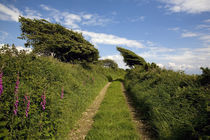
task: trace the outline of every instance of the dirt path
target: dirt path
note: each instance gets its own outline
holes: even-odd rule
[[[132,102],[130,98],[128,97],[125,89],[123,83],[122,84],[122,90],[124,94],[122,95],[124,95],[128,106],[131,112],[132,118],[134,123],[136,124],[137,130],[139,132],[141,139],[142,140],[151,140],[152,138],[151,139],[150,135],[148,131],[148,128],[146,126],[139,118],[139,113],[136,112],[132,104]]]
[[[67,139],[72,140],[84,140],[86,135],[87,135],[88,131],[90,130],[93,123],[93,118],[95,115],[100,106],[100,105],[104,98],[106,91],[110,84],[110,81],[100,92],[98,96],[97,96],[93,102],[85,112],[83,112],[81,119],[77,122],[76,127],[76,128],[72,130],[69,134]]]

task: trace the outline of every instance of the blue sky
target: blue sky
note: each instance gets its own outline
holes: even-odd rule
[[[102,59],[109,58],[115,60],[119,65],[121,67],[125,68],[125,66],[120,55],[116,50],[116,46],[120,46],[131,50],[144,58],[150,62],[154,62],[160,66],[168,69],[183,70],[187,73],[192,74],[200,73],[200,67],[210,67],[210,0],[59,0],[0,0],[0,44],[13,43],[20,49],[24,47],[24,41],[16,38],[21,35],[20,26],[18,22],[18,16],[21,15],[29,18],[46,19],[51,22],[55,23],[59,23],[67,28],[72,29],[83,34],[85,38],[95,45],[99,49],[100,55]]]

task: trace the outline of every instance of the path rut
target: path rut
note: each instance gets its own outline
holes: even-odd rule
[[[135,122],[137,129],[138,133],[139,132],[141,139],[142,140],[150,140],[152,139],[148,131],[148,129],[146,125],[139,119],[139,115],[134,108],[132,104],[132,102],[130,98],[129,98],[127,94],[124,86],[122,82],[121,84],[122,84],[121,88],[122,86],[122,90],[124,94],[123,94],[126,100],[128,106],[130,110],[134,124]]]
[[[68,138],[70,140],[84,140],[88,132],[91,128],[94,121],[93,122],[93,118],[97,112],[100,106],[100,105],[104,98],[105,94],[107,90],[107,89],[111,83],[110,81],[109,84],[108,82],[100,92],[98,96],[97,96],[93,102],[88,108],[85,112],[82,113],[82,117],[80,119],[77,123],[75,129],[74,129],[69,133]]]

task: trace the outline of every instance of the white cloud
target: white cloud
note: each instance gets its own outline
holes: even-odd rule
[[[200,36],[200,40],[201,40],[207,43],[210,43],[210,34],[205,34]]]
[[[175,31],[179,31],[181,29],[179,27],[175,27],[173,28],[168,28],[168,30]]]
[[[140,17],[136,17],[132,19],[131,18],[131,22],[135,22],[139,21],[143,22],[145,20],[145,16],[138,16]]]
[[[0,20],[9,21],[13,21],[18,22],[19,15],[20,16],[22,16],[33,19],[36,18],[36,19],[40,19],[42,15],[38,12],[34,10],[30,9],[27,6],[24,11],[21,11],[13,6],[6,6],[0,3]]]
[[[210,23],[210,19],[205,19],[207,20],[203,20],[205,21],[203,22]]]
[[[174,63],[170,62],[166,65],[166,69],[167,68],[175,70],[181,70],[185,71],[189,69],[193,69],[194,67],[195,66],[184,64],[182,64],[178,65]]]
[[[41,19],[41,17],[42,15],[38,12],[34,10],[32,10],[27,7],[26,6],[24,13],[25,11],[25,17],[32,19],[35,19],[33,18],[37,19]]]
[[[18,18],[21,14],[22,15],[20,11],[16,8],[12,6],[8,7],[0,3],[0,20],[9,21],[13,21],[18,22]]]
[[[22,46],[15,46],[18,51],[24,50],[29,53],[33,51],[32,50],[31,48],[26,48]],[[4,45],[5,44],[0,44],[0,48],[2,48]],[[10,45],[10,47],[11,47],[11,46]]]
[[[210,0],[158,0],[166,4],[165,8],[169,9],[172,12],[176,12],[174,13],[181,12],[192,13],[192,14],[204,12],[210,12]]]
[[[164,65],[160,63],[156,64],[161,68],[164,68]]]
[[[116,55],[105,56],[101,58],[102,60],[105,59],[109,59],[113,60],[117,63],[119,68],[121,68],[126,69],[130,67],[126,66],[126,65],[123,60],[123,57],[120,55],[116,54]]]
[[[93,15],[89,14],[86,14],[82,16],[84,17],[82,18],[87,19],[91,19]]]
[[[210,25],[202,24],[197,26],[196,25],[196,29],[199,29],[210,30]]]
[[[0,41],[4,41],[8,35],[8,33],[3,31],[0,31]]]
[[[98,33],[86,31],[77,30],[77,31],[82,33],[85,36],[91,39],[89,40],[94,44],[101,44],[116,45],[120,45],[130,47],[140,48],[144,48],[144,45],[141,43],[135,40],[130,40],[126,38],[120,37],[110,34]]]
[[[22,46],[16,46],[16,49],[19,51],[24,50],[28,52],[31,52],[33,50],[30,48],[26,48]]]
[[[78,14],[67,12],[62,12],[58,10],[42,4],[43,5],[40,5],[43,10],[51,12],[50,13],[50,17],[51,15],[52,19],[59,23],[61,23],[66,26],[75,29],[79,29],[80,27],[80,25],[99,26],[103,26],[111,20],[100,16],[96,14],[82,13],[76,13]]]
[[[182,35],[180,35],[184,38],[191,37],[197,37],[198,35],[198,34],[190,32],[185,32],[187,33],[182,33]]]

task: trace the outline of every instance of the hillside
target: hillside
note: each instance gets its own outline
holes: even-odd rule
[[[0,65],[2,76],[2,81],[3,91],[0,97],[0,138],[19,139],[43,139],[62,138],[72,129],[76,121],[80,118],[81,114],[90,104],[104,85],[111,79],[115,79],[123,77],[124,71],[110,68],[104,68],[103,66],[95,64],[84,65],[64,63],[57,60],[51,57],[45,57],[32,54],[27,54],[24,52],[19,52],[14,48],[5,47],[0,50]]]

